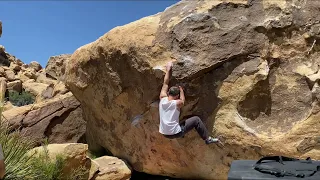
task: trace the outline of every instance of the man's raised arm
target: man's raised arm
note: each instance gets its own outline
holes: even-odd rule
[[[180,98],[177,102],[177,106],[180,108],[184,105],[185,101],[185,97],[183,88],[180,86],[179,85],[180,93]]]
[[[169,62],[166,67],[166,73],[164,79],[162,88],[160,94],[159,98],[167,97],[168,87],[169,89],[169,83],[170,75],[172,67],[172,63],[170,62]]]

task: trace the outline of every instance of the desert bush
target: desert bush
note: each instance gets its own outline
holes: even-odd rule
[[[51,160],[45,145],[44,148],[44,153],[40,153],[39,156],[35,157],[33,157],[31,161],[31,165],[37,173],[38,177],[36,177],[40,180],[58,180],[62,178],[62,170],[65,163],[64,159],[63,159],[62,155],[57,155],[55,160]]]
[[[84,180],[85,176],[88,172],[87,168],[81,166],[78,168],[74,169],[66,174],[63,173],[63,170],[66,164],[66,158],[61,154],[56,155],[56,157],[52,159],[50,157],[47,149],[47,145],[43,145],[44,150],[42,154],[42,151],[38,156],[34,156],[31,161],[31,165],[37,173],[37,179],[40,180]]]
[[[20,93],[16,91],[9,91],[9,100],[13,105],[18,106],[22,106],[34,103],[35,99],[33,95],[28,92],[24,91],[21,92],[23,93]]]
[[[36,179],[37,175],[34,170],[30,165],[32,156],[27,155],[28,151],[33,147],[33,142],[29,139],[22,136],[19,131],[10,132],[8,126],[6,122],[0,122],[0,144],[2,144],[4,156],[6,158],[4,159],[6,171],[4,179],[7,180],[26,179],[24,178],[32,179]]]

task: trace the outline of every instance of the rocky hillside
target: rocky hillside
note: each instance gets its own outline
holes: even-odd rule
[[[126,162],[116,157],[106,156],[96,157],[104,154],[93,154],[88,151],[88,145],[83,143],[86,141],[85,135],[86,127],[80,102],[77,100],[64,84],[65,74],[65,67],[71,55],[66,54],[50,57],[45,68],[42,68],[40,64],[34,61],[29,64],[25,64],[21,60],[10,54],[5,50],[4,46],[0,45],[0,94],[5,103],[1,105],[2,118],[0,123],[7,123],[10,125],[9,134],[14,130],[20,132],[18,138],[20,140],[25,137],[30,140],[33,146],[41,146],[30,150],[26,153],[32,156],[32,163],[28,162],[27,166],[20,166],[26,162],[18,158],[22,148],[32,148],[28,147],[22,145],[14,138],[0,139],[8,144],[2,144],[5,153],[6,171],[6,177],[21,176],[32,169],[37,173],[36,178],[74,179],[70,177],[77,179],[100,180],[112,179],[113,180],[130,180],[132,169]],[[0,20],[0,35],[1,37],[2,25]],[[1,124],[2,130],[8,127]],[[32,179],[32,173],[27,177]],[[19,143],[19,147],[13,146]],[[12,151],[12,147],[16,149]]]
[[[80,102],[88,125],[89,148],[93,150],[108,149],[116,156],[128,160],[135,170],[153,174],[168,175],[174,177],[188,178],[225,179],[232,159],[256,159],[264,155],[279,154],[298,157],[310,156],[315,159],[320,159],[319,145],[318,141],[320,124],[319,88],[320,42],[320,2],[310,0],[251,0],[200,0],[188,1],[184,0],[168,8],[164,12],[138,20],[127,25],[115,28],[94,42],[80,47],[71,57],[67,64],[66,73],[66,85]],[[199,115],[213,134],[225,136],[225,148],[220,148],[215,145],[206,146],[194,131],[181,139],[169,140],[159,134],[158,98],[164,74],[162,67],[172,59],[174,60],[172,85],[179,83],[185,87],[187,102],[182,111],[181,119],[189,115]]]
[[[76,142],[83,141],[86,127],[86,123],[83,119],[80,103],[65,86],[60,77],[64,77],[64,71],[61,70],[61,64],[67,61],[70,55],[62,55],[51,57],[46,68],[42,68],[40,64],[34,61],[29,64],[25,64],[21,60],[6,52],[4,46],[0,46],[0,76],[1,84],[5,87],[1,93],[5,95],[5,102],[3,115],[2,119],[9,123],[13,129],[19,130],[27,136],[33,139],[37,143],[34,145],[39,145],[47,139],[49,143],[57,143]],[[57,76],[52,76],[52,71],[56,72]]]

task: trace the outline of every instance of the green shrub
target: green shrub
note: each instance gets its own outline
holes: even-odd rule
[[[5,168],[6,170],[4,178],[6,180],[12,180],[28,178],[35,179],[36,175],[30,164],[32,156],[28,156],[27,153],[33,146],[33,142],[29,139],[22,136],[19,131],[15,131],[11,132],[7,122],[2,120],[2,114],[4,103],[4,94],[0,93],[0,143],[2,147],[4,155]],[[2,89],[4,87],[0,87]],[[0,92],[4,92],[2,90]]]
[[[45,145],[44,147],[44,153],[40,153],[38,157],[33,157],[31,161],[31,165],[35,171],[36,171],[38,176],[37,179],[42,180],[57,180],[62,179],[62,170],[64,166],[65,162],[63,156],[61,155],[57,155],[55,160],[51,160]]]
[[[21,92],[23,93],[20,93],[16,91],[9,91],[9,100],[13,105],[18,106],[22,106],[34,103],[35,99],[33,95],[28,92],[24,91]]]
[[[9,128],[5,122],[0,122],[0,144],[2,144],[4,156],[5,156],[5,161],[4,159],[6,171],[4,179],[6,180],[29,179],[36,179],[37,175],[33,168],[30,165],[32,156],[28,156],[27,153],[33,146],[33,142],[29,139],[24,137],[17,131],[13,132],[9,132]]]
[[[81,166],[78,168],[74,169],[66,174],[63,173],[63,170],[66,164],[65,158],[63,155],[59,154],[54,158],[56,159],[50,159],[46,144],[42,147],[44,148],[44,152],[43,153],[39,153],[39,156],[33,157],[32,160],[31,165],[38,175],[37,179],[40,180],[81,180],[88,179],[84,177],[88,174],[88,172],[87,168]]]

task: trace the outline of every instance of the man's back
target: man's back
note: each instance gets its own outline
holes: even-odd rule
[[[176,100],[168,100],[168,97],[163,97],[165,98],[161,98],[159,106],[160,122],[159,132],[166,135],[171,135],[179,133],[181,130],[181,128],[179,124],[179,118],[180,112],[178,108],[177,107]]]

